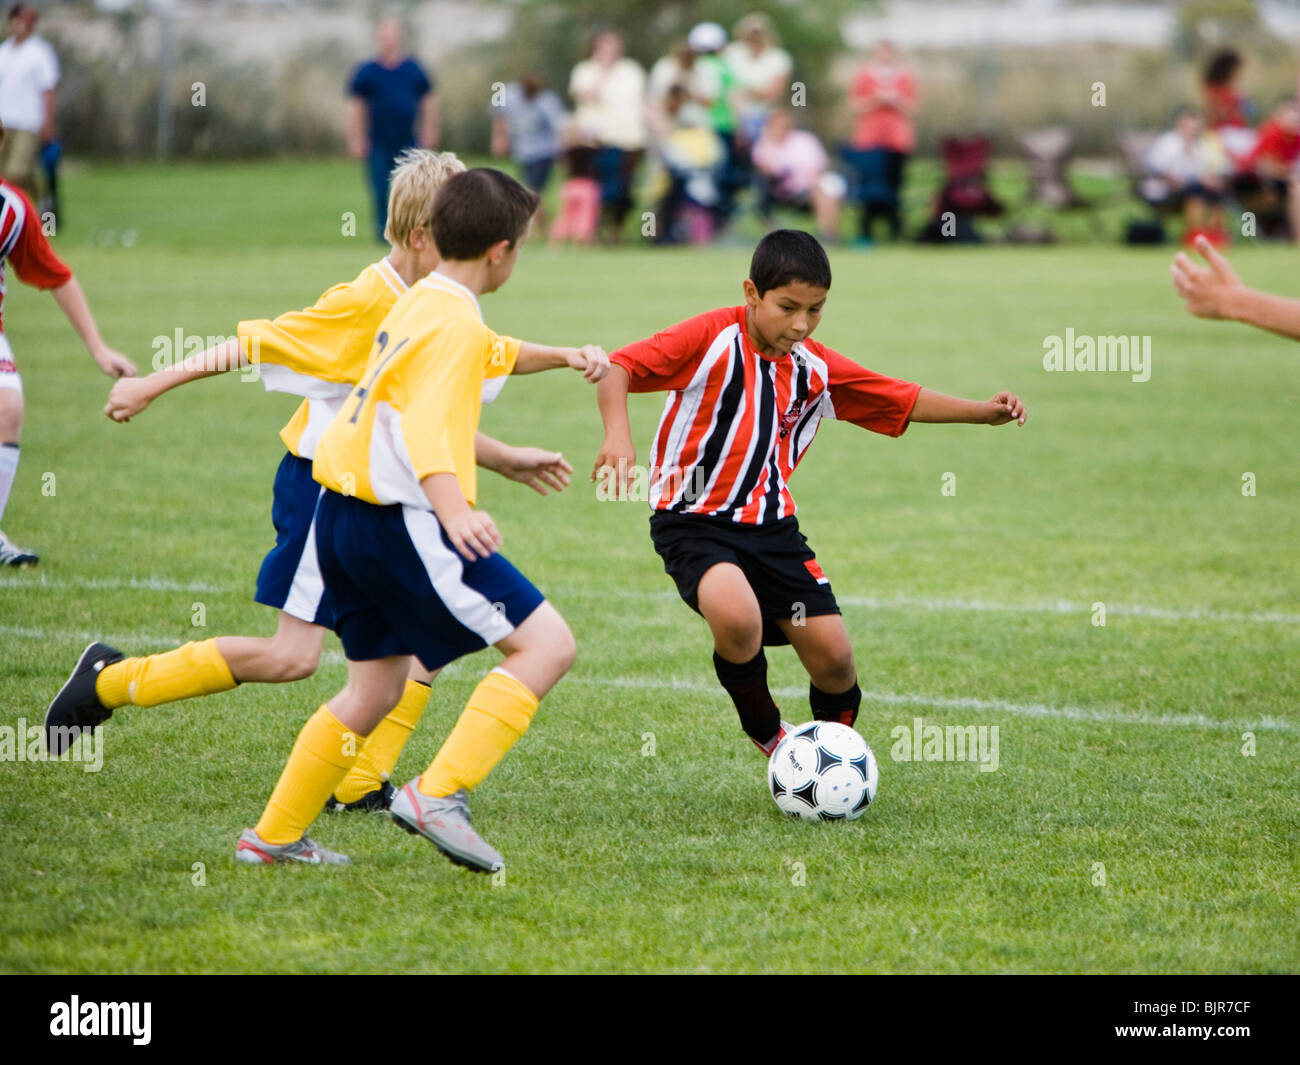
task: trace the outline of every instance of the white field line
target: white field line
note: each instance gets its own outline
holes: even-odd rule
[[[1092,604],[1061,600],[1013,604],[976,599],[904,596],[884,597],[846,595],[836,597],[841,606],[874,610],[911,609],[942,612],[1091,615]],[[15,588],[70,590],[130,590],[216,594],[246,594],[251,585],[217,585],[199,582],[186,582],[160,577],[70,579],[0,575],[0,589]],[[1119,603],[1098,600],[1105,603],[1107,615],[1129,616],[1161,620],[1288,625],[1300,627],[1300,613],[1280,611],[1229,611],[1206,608],[1171,608],[1152,605]],[[677,599],[673,591],[637,592],[621,591],[615,597],[667,600]],[[588,587],[567,586],[555,591],[562,598],[608,594]]]
[[[1215,719],[1201,713],[1149,714],[1113,709],[1012,702],[1007,700],[933,696],[919,693],[865,691],[863,701],[887,705],[927,707],[933,709],[999,713],[1023,717],[1137,725],[1185,727],[1242,731],[1298,731],[1294,722],[1265,716],[1253,722]],[[0,626],[0,637],[73,642],[100,640],[120,646],[127,651],[137,650],[149,653],[181,644],[175,637],[142,633],[95,633],[77,630],[50,630],[19,626]],[[610,678],[571,676],[565,679],[571,683],[619,689],[676,690],[722,698],[722,692],[716,683],[682,678],[659,681],[634,678]],[[341,651],[330,647],[323,652],[322,665],[341,666],[347,661]],[[776,697],[802,699],[808,694],[805,687],[783,687],[772,690]],[[468,669],[469,663],[456,662],[443,669],[443,676],[451,678]],[[195,632],[199,639],[209,638],[204,634]]]
[[[1024,717],[1135,725],[1184,727],[1240,731],[1269,731],[1292,732],[1298,730],[1293,722],[1266,716],[1253,722],[1216,719],[1200,713],[1185,713],[1157,715],[1113,709],[1011,702],[1007,700],[966,697],[955,698],[912,693],[863,691],[864,702],[898,706],[912,706],[943,710],[975,711]],[[723,693],[718,684],[679,678],[663,681],[629,678],[604,678],[570,677],[571,682],[626,689],[677,690],[723,698]],[[808,689],[799,687],[773,688],[774,697],[806,699]]]

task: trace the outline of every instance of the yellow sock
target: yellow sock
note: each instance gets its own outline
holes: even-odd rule
[[[237,686],[229,667],[217,648],[215,638],[206,641],[188,643],[172,651],[141,658],[133,657],[104,667],[96,678],[96,694],[106,707],[113,709],[129,704],[145,707],[229,690]]]
[[[350,803],[381,787],[383,781],[393,770],[405,745],[418,723],[427,704],[430,689],[428,685],[408,679],[403,696],[397,705],[369,735],[361,749],[355,764],[335,791],[333,796],[345,803]]]
[[[456,725],[421,778],[418,787],[425,794],[438,797],[447,796],[461,788],[472,789],[484,778],[527,729],[538,706],[538,699],[526,686],[505,672],[494,670],[483,679],[472,694]]]
[[[257,834],[268,843],[280,845],[296,841],[304,835],[306,829],[316,818],[335,788],[355,762],[361,739],[334,716],[327,705],[322,705],[302,728],[283,772],[256,827]]]

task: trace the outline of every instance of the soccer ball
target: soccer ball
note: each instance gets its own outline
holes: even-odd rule
[[[852,820],[861,816],[877,793],[878,769],[872,750],[856,731],[841,723],[814,721],[795,728],[782,739],[769,759],[768,780],[770,791],[779,808],[791,818],[807,820]]]

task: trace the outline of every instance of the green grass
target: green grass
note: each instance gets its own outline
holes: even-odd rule
[[[915,425],[897,442],[829,423],[794,483],[803,526],[843,601],[867,699],[859,725],[882,764],[878,802],[852,825],[787,823],[765,793],[762,766],[712,679],[706,629],[677,599],[648,540],[643,504],[599,504],[584,480],[601,437],[593,395],[570,373],[519,380],[484,414],[483,429],[509,441],[563,447],[580,475],[570,492],[546,500],[485,474],[481,501],[504,530],[507,554],[555,601],[579,639],[578,664],[542,706],[533,728],[474,797],[476,822],[509,859],[505,884],[464,873],[380,817],[322,817],[312,834],[354,857],[349,869],[236,867],[234,837],[257,817],[302,721],[343,682],[338,645],[312,680],[114,716],[100,773],[69,763],[0,762],[0,969],[10,972],[890,971],[997,972],[1292,972],[1300,968],[1297,805],[1300,577],[1296,563],[1298,348],[1272,336],[1186,317],[1167,283],[1168,252],[1094,248],[839,251],[821,340],[877,369],[962,395],[1017,389],[1031,412],[1024,429]],[[142,654],[208,635],[270,632],[274,617],[249,599],[257,566],[271,542],[270,485],[291,400],[232,379],[192,385],[125,427],[99,415],[107,389],[48,297],[10,281],[4,324],[25,375],[29,422],[5,531],[44,553],[38,570],[0,577],[0,726],[36,722],[90,634]],[[147,365],[156,334],[230,334],[236,321],[303,305],[377,256],[368,239],[339,236],[341,212],[365,210],[360,175],[351,164],[284,163],[249,166],[100,169],[67,177],[68,220],[57,244],[83,281],[106,338]],[[496,330],[545,341],[620,344],[737,297],[750,249],[553,251],[530,245],[510,285],[483,305]],[[1043,338],[1072,328],[1079,334],[1151,334],[1152,379],[1043,372]],[[998,725],[1001,766],[891,760],[891,730],[918,716],[933,723]],[[493,652],[451,668],[397,770],[403,779],[426,765]],[[1294,292],[1293,252],[1242,247],[1233,259],[1251,283]],[[806,720],[805,679],[788,649],[769,653],[786,717]],[[642,452],[658,415],[660,397],[633,398],[633,418]],[[1108,605],[1106,627],[1091,624],[1094,602]],[[1240,493],[1245,471],[1256,474],[1257,496]],[[943,474],[956,474],[957,495],[941,495]],[[137,230],[129,248],[111,234]]]

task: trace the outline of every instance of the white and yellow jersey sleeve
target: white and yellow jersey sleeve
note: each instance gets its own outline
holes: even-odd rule
[[[273,320],[251,320],[238,323],[238,333],[251,360],[259,364],[259,376],[267,390],[303,396],[304,401],[279,435],[291,453],[310,460],[320,436],[335,416],[365,368],[377,327],[408,287],[386,258],[365,268],[353,281],[331,287],[308,309],[284,313]]]
[[[511,373],[519,354],[520,341],[497,335],[484,325],[476,297],[461,284],[435,273],[413,286],[395,305],[378,329],[364,375],[321,438],[315,452],[314,477],[328,489],[376,504],[403,504],[428,509],[429,503],[419,483],[434,473],[454,473],[465,497],[472,505],[476,498],[475,436],[483,400],[497,381]]]

